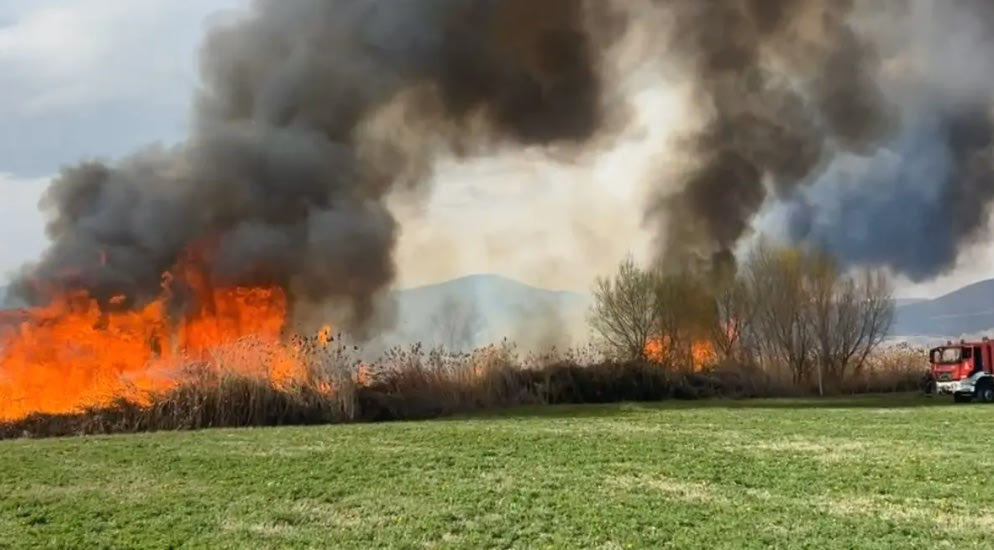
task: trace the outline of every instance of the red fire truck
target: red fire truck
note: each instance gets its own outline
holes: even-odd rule
[[[994,403],[994,342],[985,337],[981,342],[969,342],[962,340],[958,343],[947,342],[945,346],[937,347],[929,351],[930,379],[927,391],[939,394],[953,394],[955,402],[969,402],[974,400],[986,403]]]

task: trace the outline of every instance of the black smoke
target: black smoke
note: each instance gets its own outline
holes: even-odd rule
[[[113,297],[125,294],[131,306],[158,294],[162,277],[191,246],[204,249],[215,284],[273,283],[284,286],[297,301],[337,300],[349,304],[357,322],[370,316],[373,296],[391,282],[396,271],[391,258],[399,227],[383,201],[399,185],[421,185],[429,174],[418,141],[436,138],[459,151],[467,143],[580,144],[597,131],[604,119],[598,49],[581,0],[543,0],[539,5],[523,0],[414,0],[405,2],[356,0],[255,0],[245,18],[211,31],[201,51],[202,82],[196,92],[191,136],[173,148],[151,147],[113,164],[93,159],[64,169],[48,190],[42,204],[52,217],[46,231],[52,243],[39,262],[28,267],[16,288],[33,303],[44,303],[53,291],[86,290],[108,308]],[[417,138],[376,128],[376,119],[393,106],[401,115],[388,123],[414,126],[428,133]]]
[[[823,167],[826,157],[840,150],[859,151],[868,149],[891,129],[893,115],[876,83],[879,59],[849,24],[850,2],[834,0],[758,0],[711,2],[658,2],[672,14],[676,31],[668,42],[668,53],[675,56],[677,66],[689,75],[696,97],[696,109],[703,126],[684,139],[680,150],[692,159],[694,167],[679,179],[676,193],[661,195],[650,212],[659,219],[666,237],[665,254],[671,259],[685,259],[687,254],[726,258],[748,231],[753,220],[768,200],[789,198]],[[672,182],[659,182],[659,188],[673,188]]]
[[[872,157],[841,156],[803,196],[786,205],[787,234],[795,241],[808,243],[830,252],[850,265],[887,266],[917,282],[932,279],[956,264],[961,246],[978,237],[988,217],[989,202],[994,195],[994,135],[988,110],[980,105],[959,105],[948,110],[929,107],[908,122],[904,133]]]
[[[693,164],[676,182],[659,182],[660,196],[650,211],[664,232],[664,258],[682,263],[689,257],[727,258],[753,229],[778,233],[793,243],[823,249],[838,257],[842,264],[882,266],[917,281],[931,279],[955,267],[964,245],[984,239],[994,190],[994,127],[992,119],[994,3],[983,0],[893,0],[888,2],[753,0],[688,3],[660,0],[656,4],[671,14],[675,29],[666,51],[689,78],[696,96],[694,111],[701,125],[685,137],[680,149]],[[760,221],[756,216],[768,212],[775,214]]]
[[[965,245],[989,239],[986,231],[994,192],[994,123],[991,98],[994,87],[991,39],[994,34],[994,4],[985,1],[959,0],[948,2],[916,2],[917,12],[906,5],[903,13],[918,14],[903,41],[896,42],[894,55],[916,69],[911,74],[899,76],[891,84],[894,101],[900,111],[901,129],[861,155],[838,154],[798,197],[777,208],[789,239],[827,250],[849,265],[885,266],[915,281],[928,281],[955,268]]]
[[[20,294],[34,303],[45,303],[52,290],[83,289],[109,308],[113,297],[125,294],[133,306],[159,293],[161,276],[192,246],[207,248],[211,275],[217,284],[275,283],[285,287],[297,302],[347,302],[358,322],[370,317],[374,297],[394,279],[393,251],[400,229],[384,202],[395,190],[423,187],[439,148],[459,154],[484,154],[492,146],[589,146],[621,106],[609,103],[602,69],[607,48],[626,30],[609,7],[625,8],[630,2],[582,0],[256,0],[245,18],[211,31],[202,49],[202,82],[195,95],[191,136],[176,147],[150,147],[115,163],[91,160],[64,169],[45,195],[52,245],[19,281]],[[660,181],[647,213],[662,231],[666,257],[707,256],[727,261],[767,207],[787,211],[782,231],[794,242],[829,248],[845,263],[886,265],[919,280],[949,269],[963,244],[980,236],[992,197],[990,93],[994,68],[988,39],[994,26],[994,4],[981,0],[893,0],[873,4],[848,0],[644,0],[670,21],[641,52],[691,84],[695,130],[684,135],[678,150],[692,166],[675,181]],[[880,23],[918,21],[896,39],[864,22],[871,4]],[[910,59],[919,71],[895,80],[885,64]]]

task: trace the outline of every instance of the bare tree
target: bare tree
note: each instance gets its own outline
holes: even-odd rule
[[[695,365],[693,347],[697,342],[709,340],[712,325],[716,323],[713,296],[706,277],[701,272],[684,267],[659,276],[657,283],[657,320],[655,333],[665,347],[661,356],[656,359],[670,367],[681,367],[691,370]]]
[[[800,383],[808,378],[810,370],[810,358],[813,339],[807,322],[809,301],[804,279],[806,257],[800,250],[774,248],[762,241],[753,251],[748,263],[746,276],[755,306],[755,323],[753,327],[753,341],[762,354],[788,367],[795,383]]]
[[[870,353],[880,345],[890,329],[894,313],[892,284],[886,273],[880,270],[865,268],[850,276],[842,275],[830,259],[820,256],[812,265],[813,269],[809,277],[811,290],[811,317],[809,321],[816,342],[815,353],[821,390],[825,377],[829,383],[841,383],[850,372],[860,372]]]
[[[656,324],[658,302],[656,293],[657,277],[653,271],[640,269],[630,254],[620,264],[616,275],[612,278],[597,278],[593,294],[594,302],[589,317],[590,326],[603,338],[614,354],[627,359],[646,359],[646,349]]]
[[[723,267],[713,273],[711,279],[711,298],[713,309],[708,325],[709,338],[714,345],[715,351],[721,360],[744,362],[750,360],[751,351],[748,338],[755,315],[755,300],[753,300],[746,280],[738,275],[733,268]]]
[[[849,332],[851,345],[847,348],[852,350],[850,357],[854,361],[853,367],[856,372],[861,372],[869,356],[883,343],[893,326],[895,314],[894,289],[893,281],[884,270],[865,268],[854,276],[859,301],[856,310],[858,320]]]
[[[817,254],[810,257],[808,263],[808,272],[804,274],[808,305],[806,323],[814,342],[813,354],[816,370],[819,395],[824,395],[825,376],[833,376],[837,369],[838,351],[840,336],[839,331],[848,319],[848,311],[853,297],[852,286],[846,281],[840,279],[835,263],[825,255]]]
[[[887,274],[880,270],[863,269],[852,275],[845,275],[834,260],[826,254],[785,247],[773,247],[763,241],[752,253],[747,270],[748,290],[755,314],[751,337],[753,343],[765,357],[788,367],[796,384],[814,380],[822,394],[826,384],[839,384],[851,373],[861,370],[868,357],[881,343],[889,331],[893,318],[892,286]]]
[[[739,271],[732,266],[702,271],[686,265],[666,271],[640,270],[630,257],[622,262],[614,279],[598,279],[590,323],[618,356],[647,359],[647,344],[655,339],[661,349],[651,358],[668,366],[694,366],[694,345],[707,339],[720,359],[786,367],[796,385],[816,381],[821,393],[827,384],[836,384],[861,371],[871,353],[884,341],[893,321],[892,283],[885,272],[867,268],[845,275],[830,256],[790,247],[776,247],[762,240]]]

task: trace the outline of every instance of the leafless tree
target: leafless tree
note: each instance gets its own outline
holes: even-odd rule
[[[811,303],[809,323],[816,342],[814,353],[817,366],[819,389],[823,388],[824,382],[839,383],[850,373],[860,371],[870,353],[880,345],[890,329],[894,313],[892,284],[886,273],[880,270],[864,268],[852,275],[841,274],[831,259],[821,256],[814,261],[809,276],[810,297]]]
[[[703,338],[710,341],[719,359],[786,368],[796,385],[815,382],[823,393],[826,384],[837,384],[862,370],[869,356],[884,341],[893,321],[892,283],[885,272],[867,268],[844,274],[830,256],[797,248],[775,246],[761,240],[741,269],[702,271],[689,266],[666,270],[641,270],[630,257],[623,261],[615,278],[598,280],[590,323],[618,355],[630,358],[646,358],[647,343],[656,338],[662,350],[654,359],[671,366],[693,366],[693,346]]]
[[[836,366],[839,329],[849,319],[848,311],[852,297],[852,285],[840,279],[836,266],[830,259],[822,255],[817,255],[809,258],[808,272],[804,274],[808,305],[806,323],[814,341],[812,352],[815,365],[819,394],[824,394],[825,376],[832,376]]]
[[[685,268],[671,270],[660,276],[657,282],[657,320],[655,334],[665,345],[664,353],[657,359],[671,368],[678,367],[689,369],[694,367],[693,347],[695,343],[709,339],[712,326],[716,323],[713,297],[708,280],[702,271]]]
[[[755,302],[752,298],[749,286],[744,278],[738,275],[734,269],[726,267],[713,272],[711,278],[711,300],[713,308],[708,325],[708,334],[720,359],[724,361],[746,362],[750,360],[751,351],[748,338],[755,316]]]
[[[806,257],[800,250],[775,248],[762,241],[753,251],[748,263],[746,277],[755,305],[755,313],[752,340],[761,354],[789,368],[795,383],[800,383],[808,378],[810,367],[810,355],[814,342],[807,322],[809,302],[804,280]]]
[[[658,278],[655,272],[640,268],[631,256],[627,256],[620,264],[616,275],[612,278],[598,278],[593,293],[594,302],[589,317],[590,325],[603,339],[614,354],[627,359],[646,359],[646,347],[653,333],[658,316],[656,287]]]
[[[750,337],[753,344],[763,356],[788,367],[796,384],[814,380],[822,393],[826,383],[836,384],[841,382],[851,373],[860,371],[871,353],[879,346],[889,331],[893,318],[892,283],[884,271],[866,268],[851,274],[844,274],[834,260],[826,254],[787,247],[774,247],[763,241],[755,248],[747,265],[746,280],[754,314]]]
[[[858,297],[857,322],[849,332],[852,352],[850,357],[854,360],[853,367],[856,372],[860,372],[865,367],[868,357],[883,343],[893,326],[895,314],[894,287],[891,277],[884,270],[865,268],[853,276],[856,284],[856,293]]]

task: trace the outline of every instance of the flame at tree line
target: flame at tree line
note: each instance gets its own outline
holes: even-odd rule
[[[689,355],[691,362],[691,367],[694,372],[700,372],[713,363],[717,357],[717,353],[712,342],[704,339],[695,340],[690,344]],[[659,337],[650,339],[646,344],[645,349],[645,356],[648,360],[659,363],[665,363],[669,354],[667,337]]]
[[[717,348],[713,340],[706,338],[695,338],[690,343],[689,349],[686,350],[693,372],[701,372],[718,361],[719,356]],[[665,364],[671,353],[670,349],[670,339],[666,336],[655,336],[648,340],[644,349],[645,358],[656,363]],[[740,340],[740,329],[735,319],[729,319],[723,325],[724,336],[728,342],[734,342]]]
[[[149,404],[151,395],[167,391],[184,382],[184,366],[203,365],[240,375],[266,378],[276,387],[310,376],[299,340],[288,343],[284,333],[287,321],[288,297],[279,285],[247,287],[214,288],[207,274],[208,263],[201,252],[191,251],[163,279],[162,290],[157,299],[135,310],[106,311],[87,291],[56,292],[48,306],[15,312],[0,322],[0,420],[15,420],[33,413],[70,413],[86,407],[106,405],[121,398],[140,404]],[[174,289],[180,281],[191,290],[190,308],[176,320],[170,317]],[[214,359],[217,350],[240,343],[238,361],[219,362]],[[319,344],[326,344],[332,339],[328,326],[316,336]],[[109,300],[120,306],[127,298],[122,295]]]

